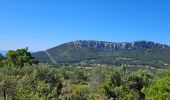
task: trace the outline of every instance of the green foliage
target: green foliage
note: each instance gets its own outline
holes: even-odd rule
[[[122,69],[113,71],[113,73],[108,81],[102,85],[101,90],[102,88],[103,93],[105,93],[106,97],[109,99],[123,99],[127,100],[128,98],[128,100],[133,99],[131,100],[136,99],[134,100],[138,99],[142,99],[143,100],[145,97],[144,93],[141,92],[142,88],[150,84],[151,77],[152,76],[147,73],[139,70],[138,72],[134,73],[130,73],[130,72],[126,70],[127,69],[123,67]]]
[[[21,67],[21,68],[25,65],[30,65],[39,63],[31,56],[32,55],[28,52],[28,48],[24,48],[26,49],[17,49],[16,51],[12,50],[9,50],[5,56],[5,60],[2,60],[1,64],[3,65],[1,66],[12,67]]]
[[[0,55],[0,60],[4,59],[3,58],[3,55],[1,53]]]
[[[151,86],[145,87],[144,87],[142,91],[145,93],[146,97],[147,100],[169,100],[170,98],[170,71],[164,71],[163,73],[156,78],[152,84],[149,85]]]
[[[2,63],[1,62],[4,58],[2,54],[0,54],[0,67],[2,67]]]
[[[110,99],[117,100],[169,100],[170,98],[170,77],[170,70],[167,70],[153,73],[149,71],[144,70],[132,71],[128,70],[126,66],[123,65],[118,67],[105,65],[101,64],[87,64],[84,62],[76,64],[61,65],[57,67],[45,64],[37,64],[29,65],[25,61],[24,66],[16,65],[11,61],[8,67],[0,67],[0,97],[4,96],[12,99],[13,100],[49,100],[53,99],[60,100],[108,100]]]
[[[39,95],[35,93],[30,90],[26,87],[22,85],[23,86],[18,87],[17,91],[16,92],[14,97],[12,98],[15,100],[44,100],[42,98],[38,96]]]
[[[10,94],[11,96],[14,95],[16,88],[17,82],[15,77],[14,76],[10,76],[3,74],[5,73],[0,72],[0,77],[1,75],[0,80],[0,93],[3,94],[4,98],[6,98],[7,99]]]
[[[102,67],[95,67],[91,69],[89,78],[90,88],[91,92],[96,92],[100,90],[100,85],[109,79],[107,78],[110,77],[110,74],[111,76],[114,71],[114,68],[112,67],[104,66]]]
[[[67,85],[62,88],[62,92],[60,97],[59,98],[63,100],[86,100],[88,97],[90,93],[89,88],[89,86],[88,85],[76,84],[72,84],[69,86]]]
[[[20,69],[19,69],[17,77],[18,81],[17,82],[17,88],[15,92],[15,94],[13,98],[15,100],[44,100],[52,98],[58,98],[59,94],[60,96],[62,86],[60,80],[59,75],[57,75],[58,71],[53,68],[51,68],[47,65],[34,65],[32,66],[26,66]]]

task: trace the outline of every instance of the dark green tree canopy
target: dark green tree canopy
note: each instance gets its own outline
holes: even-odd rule
[[[17,49],[16,51],[14,50],[9,50],[5,56],[5,58],[6,59],[2,60],[1,65],[4,66],[10,67],[13,66],[11,67],[15,66],[22,67],[26,64],[27,65],[38,64],[38,61],[36,60],[32,57],[30,52],[28,52],[28,48],[23,48],[25,49]]]
[[[0,61],[4,58],[2,54],[0,54]]]

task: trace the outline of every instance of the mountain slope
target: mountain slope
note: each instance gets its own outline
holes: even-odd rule
[[[122,64],[135,65],[152,66],[157,67],[166,66],[170,64],[170,46],[152,42],[150,41],[143,41],[125,42],[119,43],[100,41],[86,41],[78,40],[80,41],[75,41],[63,44],[47,50],[33,53],[32,54],[36,59],[43,63],[48,63],[52,64],[61,63],[75,63],[80,62],[106,64],[120,65]]]

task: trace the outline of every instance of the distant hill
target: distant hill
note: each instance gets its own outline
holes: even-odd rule
[[[4,55],[8,52],[4,50],[2,51],[0,51],[0,54]]]
[[[45,51],[41,51],[33,53],[32,54],[39,62],[44,63],[54,64],[63,63],[88,63],[103,64],[120,65],[125,64],[133,66],[137,66],[139,65],[147,67],[154,67],[159,68],[161,67],[170,65],[170,46],[153,42],[151,41],[143,41],[125,42],[117,43],[113,42],[97,41],[89,41],[77,40],[79,41],[75,41],[63,44],[60,45],[49,49]]]

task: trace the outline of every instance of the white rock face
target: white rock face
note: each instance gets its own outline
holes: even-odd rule
[[[165,45],[164,45],[149,41],[141,41],[127,42],[117,43],[113,42],[97,41],[87,41],[79,40],[77,41],[71,42],[74,46],[74,48],[91,48],[100,49],[109,51],[122,50],[129,50],[144,49],[155,49],[153,48],[161,49],[169,46]]]

